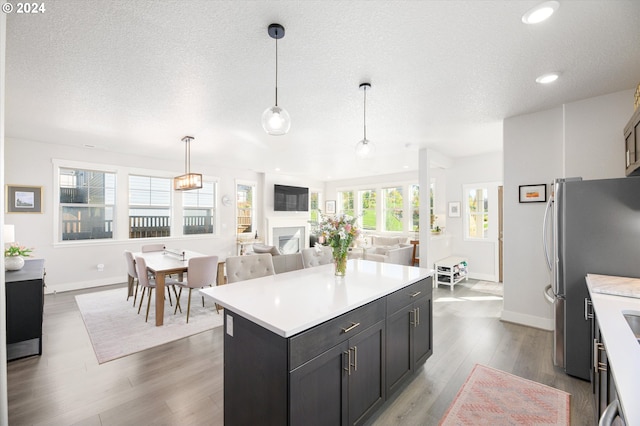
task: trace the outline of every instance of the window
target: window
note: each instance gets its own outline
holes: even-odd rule
[[[377,193],[375,189],[369,189],[365,190],[358,191],[358,197],[360,205],[360,212],[362,215],[361,221],[363,230],[376,230],[377,220],[376,208],[377,204],[376,197]]]
[[[415,232],[419,231],[419,185],[415,184],[411,184],[413,185],[409,185],[409,192],[411,196],[411,208],[412,214],[411,221],[411,230]]]
[[[310,191],[310,219],[311,223],[316,223],[320,222],[320,193],[315,191]]]
[[[403,194],[403,188],[399,186],[400,187],[386,188],[382,189],[383,204],[382,208],[383,208],[382,214],[384,219],[383,228],[384,231],[403,231],[403,207],[404,203]]]
[[[237,184],[236,200],[237,210],[237,234],[250,234],[254,232],[255,224],[254,222],[255,218],[255,208],[254,204],[255,186],[251,184]]]
[[[182,195],[183,203],[183,235],[204,234],[216,234],[215,211],[216,189],[216,183],[212,182],[203,182],[203,188],[195,190],[184,191]]]
[[[113,237],[113,229],[116,183],[116,174],[107,172],[67,168],[59,168],[59,177],[60,238],[62,241],[75,240],[108,239]]]
[[[488,239],[489,218],[488,203],[488,189],[484,187],[465,186],[464,192],[465,196],[465,223],[465,237],[471,239]]]
[[[355,215],[355,208],[354,191],[343,191],[338,193],[340,204],[338,212],[348,215],[353,216]]]
[[[172,180],[168,178],[129,175],[129,238],[170,237],[171,202]]]

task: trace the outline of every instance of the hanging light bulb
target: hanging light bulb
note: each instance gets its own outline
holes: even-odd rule
[[[285,31],[283,26],[279,24],[271,24],[268,28],[268,33],[270,37],[276,40],[276,68],[275,91],[275,105],[265,110],[262,116],[262,125],[265,131],[271,135],[284,135],[289,131],[291,124],[291,120],[288,112],[283,108],[278,105],[278,56],[277,41],[284,37]]]
[[[355,149],[357,157],[362,158],[369,158],[373,156],[375,152],[375,146],[372,142],[367,139],[366,132],[366,91],[371,88],[371,83],[363,83],[358,87],[364,91],[364,109],[363,132],[363,139],[359,141],[356,145]]]

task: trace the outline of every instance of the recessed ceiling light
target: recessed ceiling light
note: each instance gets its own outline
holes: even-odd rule
[[[536,78],[536,82],[540,84],[547,84],[551,83],[555,81],[559,78],[559,73],[555,72],[551,73],[544,74]]]
[[[550,17],[559,7],[559,2],[554,0],[550,1],[546,1],[539,4],[525,13],[522,17],[522,21],[526,24],[536,24],[544,21]]]

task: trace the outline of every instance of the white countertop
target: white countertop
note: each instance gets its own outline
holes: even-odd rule
[[[640,299],[601,293],[597,291],[598,287],[610,287],[616,285],[626,289],[630,286],[640,285],[640,279],[587,274],[587,283],[593,305],[607,352],[608,359],[615,382],[621,407],[628,425],[640,425],[640,405],[638,401],[640,393],[640,346],[623,316],[623,312],[633,311],[640,315]]]
[[[422,268],[356,259],[348,260],[346,276],[342,278],[335,277],[333,264],[324,265],[235,283],[201,290],[202,293],[210,297],[223,306],[283,337],[289,337],[387,295],[433,274],[433,270]]]

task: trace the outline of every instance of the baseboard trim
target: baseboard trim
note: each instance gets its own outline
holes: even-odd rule
[[[104,286],[123,283],[122,275],[115,277],[108,277],[97,280],[86,281],[66,283],[62,284],[50,285],[45,286],[45,294],[53,294],[57,292],[61,292],[85,289]]]
[[[553,319],[551,319],[533,316],[511,311],[507,311],[503,310],[501,316],[501,321],[503,321],[523,325],[548,331],[553,331],[554,329]]]
[[[498,281],[494,275],[488,274],[482,274],[474,273],[470,272],[468,276],[469,278],[483,281],[496,282]]]

